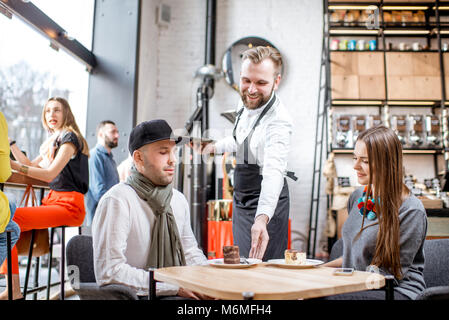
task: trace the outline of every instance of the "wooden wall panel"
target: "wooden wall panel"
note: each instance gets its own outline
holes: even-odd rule
[[[420,100],[437,100],[441,99],[441,78],[433,76],[416,76],[413,78],[414,82],[414,89],[415,99]]]
[[[387,75],[392,76],[398,76],[413,75],[413,61],[412,57],[413,53],[401,52],[386,52]]]
[[[387,78],[388,92],[388,99],[415,99],[414,88],[414,82],[413,77],[409,76],[390,76]]]
[[[382,52],[358,52],[358,75],[375,75],[384,76],[384,61]]]
[[[361,75],[359,78],[359,95],[360,99],[385,99],[385,81],[383,75],[373,75],[365,76]]]
[[[334,75],[358,75],[358,57],[357,52],[331,52],[330,56],[331,66],[331,73]]]
[[[332,75],[331,79],[332,87],[332,99],[359,99],[359,91],[358,76],[354,75]]]
[[[439,53],[433,52],[417,52],[413,53],[412,57],[413,71],[413,75],[418,76],[433,76],[440,77],[440,70]]]

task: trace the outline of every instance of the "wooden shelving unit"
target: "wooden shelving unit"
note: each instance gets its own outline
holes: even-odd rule
[[[448,122],[446,98],[449,92],[449,56],[449,43],[443,47],[441,39],[449,34],[449,19],[440,20],[442,16],[449,17],[449,1],[429,0],[413,1],[383,0],[373,1],[359,0],[345,1],[330,0],[324,1],[325,17],[328,27],[325,36],[328,48],[332,48],[330,42],[341,37],[351,37],[354,41],[368,38],[377,41],[375,50],[328,50],[330,80],[328,86],[330,90],[329,117],[340,108],[357,107],[369,107],[378,108],[378,113],[387,124],[396,107],[405,108],[429,108],[432,114],[439,115],[443,145],[439,148],[432,148],[428,150],[404,148],[404,154],[432,154],[436,156],[444,154],[447,169],[449,156],[448,149]],[[390,40],[398,37],[416,38],[420,43],[420,47],[425,42],[426,50],[400,50],[390,47]],[[346,19],[352,11],[347,11],[343,20],[339,19],[343,10],[356,10],[362,14],[367,8],[372,15],[366,16],[364,21],[357,21],[353,15],[350,20]],[[353,152],[332,145],[332,119],[329,119],[330,136],[328,150],[337,154]],[[403,12],[407,12],[411,18],[419,21],[398,21],[398,16],[403,17]],[[439,170],[435,168],[436,176]],[[393,22],[391,17],[396,17]]]

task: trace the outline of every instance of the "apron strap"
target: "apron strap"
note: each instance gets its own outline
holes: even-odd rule
[[[243,107],[238,111],[237,116],[237,118],[236,123],[233,129],[233,137],[235,141],[237,141],[236,136],[236,129],[240,120],[241,114],[243,113],[244,109],[244,107]]]
[[[298,179],[298,177],[296,177],[294,172],[290,171],[287,171],[286,174],[286,176],[293,180],[293,181],[297,181]]]
[[[255,129],[259,124],[261,120],[268,112],[272,107],[274,104],[276,100],[276,95],[274,94],[268,104],[262,112],[256,121],[247,137],[246,138],[243,143],[244,149],[244,159],[243,159],[245,164],[248,164],[249,154],[249,143],[255,130]],[[243,112],[244,108],[243,108],[239,111],[237,120],[235,125],[234,128],[233,134],[235,141],[237,141],[236,136],[236,130],[241,117],[241,115]]]

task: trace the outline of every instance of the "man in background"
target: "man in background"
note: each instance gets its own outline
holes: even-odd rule
[[[100,198],[113,186],[119,182],[119,177],[116,163],[113,158],[112,151],[118,144],[119,132],[114,122],[109,120],[106,120],[99,123],[96,130],[97,136],[97,144],[94,148],[90,150],[89,169],[89,189],[86,195],[87,219],[87,225],[91,225]]]

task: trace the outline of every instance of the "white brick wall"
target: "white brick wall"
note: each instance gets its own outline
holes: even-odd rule
[[[285,72],[278,94],[290,111],[294,122],[295,128],[289,166],[300,179],[296,182],[289,181],[291,199],[292,239],[294,248],[305,251],[310,205],[314,142],[322,35],[322,1],[313,0],[249,0],[245,1],[229,0],[218,0],[217,5],[216,65],[221,66],[222,55],[230,44],[243,37],[257,36],[267,39],[275,45],[283,55],[285,63]],[[160,27],[155,24],[156,6],[161,1],[145,0],[142,4],[141,54],[139,80],[139,98],[138,122],[156,118],[164,118],[175,128],[182,128],[194,109],[196,90],[200,80],[193,80],[193,73],[204,64],[206,12],[206,0],[164,0],[163,2],[171,7],[171,21],[169,27]],[[229,129],[233,126],[219,114],[224,111],[235,108],[238,98],[238,94],[223,81],[216,83],[214,96],[210,103],[210,127],[219,130]],[[325,202],[321,203],[322,218],[325,218]]]

